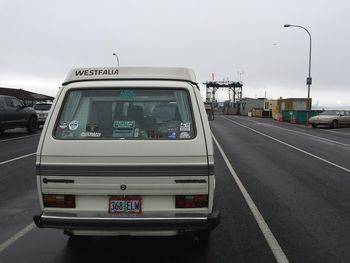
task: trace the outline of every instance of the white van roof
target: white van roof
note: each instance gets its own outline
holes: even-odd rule
[[[62,85],[66,85],[70,83],[77,82],[85,81],[108,80],[130,80],[141,79],[148,80],[146,79],[157,80],[176,80],[187,81],[192,83],[197,84],[195,74],[193,70],[186,68],[155,67],[98,67],[94,68],[75,68],[70,71]]]

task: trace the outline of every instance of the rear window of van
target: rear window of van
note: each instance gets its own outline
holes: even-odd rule
[[[114,139],[118,140],[122,139],[145,140],[183,140],[195,138],[195,128],[189,95],[186,90],[178,89],[158,89],[116,88],[114,89],[80,89],[72,90],[67,93],[57,122],[55,126],[54,135],[55,139],[69,140]]]

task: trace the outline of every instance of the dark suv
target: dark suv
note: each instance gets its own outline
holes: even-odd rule
[[[25,106],[23,102],[14,97],[0,95],[0,135],[7,129],[18,128],[22,127],[26,128],[29,133],[35,132],[37,129],[37,116],[36,112],[32,109]]]

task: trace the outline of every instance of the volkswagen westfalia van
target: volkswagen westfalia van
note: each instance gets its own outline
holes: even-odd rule
[[[59,91],[43,129],[37,151],[36,172],[39,196],[42,213],[33,218],[37,226],[43,228],[59,228],[69,235],[174,235],[191,232],[200,237],[208,237],[209,232],[219,224],[219,212],[213,210],[215,184],[213,149],[210,126],[193,70],[182,68],[147,68],[121,67],[119,68],[92,68],[71,70]]]

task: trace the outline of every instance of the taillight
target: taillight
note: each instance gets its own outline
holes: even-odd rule
[[[175,199],[175,207],[178,208],[199,208],[208,207],[208,195],[177,195]]]
[[[43,194],[43,203],[45,207],[50,207],[69,208],[75,208],[75,195],[67,195],[49,194]]]

